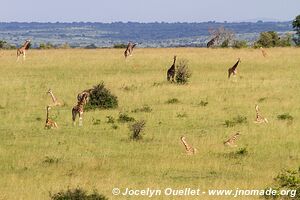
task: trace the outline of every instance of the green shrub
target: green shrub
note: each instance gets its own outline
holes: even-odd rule
[[[224,125],[227,127],[232,127],[238,124],[248,123],[247,122],[247,117],[239,115],[230,120],[225,120],[225,121]]]
[[[298,170],[282,170],[274,179],[274,183],[269,187],[275,189],[279,191],[286,190],[284,191],[290,190],[290,194],[288,195],[282,196],[279,194],[272,196],[266,196],[265,194],[264,198],[268,199],[272,198],[273,199],[283,199],[300,200],[300,166]]]
[[[234,40],[232,47],[235,48],[239,49],[242,48],[247,48],[248,47],[247,42],[248,41],[242,40]]]
[[[176,67],[176,74],[175,79],[178,84],[184,84],[188,83],[190,76],[191,78],[191,73],[188,66],[188,61],[186,60],[179,60],[179,61]]]
[[[168,104],[175,104],[181,102],[176,98],[172,98],[170,99],[169,99],[165,102]]]
[[[128,46],[125,44],[115,44],[114,43],[113,48],[126,48]]]
[[[125,113],[120,113],[119,116],[118,121],[122,123],[131,122],[135,121],[135,119],[134,118],[129,116]]]
[[[139,121],[138,121],[130,125],[129,128],[131,132],[130,137],[130,139],[134,140],[138,140],[142,139],[142,135],[141,134],[144,130],[144,129],[146,122],[143,120]]]
[[[51,200],[108,200],[108,198],[103,195],[99,194],[97,191],[93,191],[93,193],[89,194],[87,194],[87,192],[80,188],[75,188],[77,189],[69,189],[66,191],[62,191],[52,195],[50,192],[50,196]]]
[[[87,103],[85,107],[87,110],[94,109],[98,109],[96,108],[103,109],[107,109],[114,108],[118,107],[118,100],[116,96],[112,94],[111,93],[109,89],[105,88],[105,86],[103,82],[93,87],[93,89],[90,94],[88,103]]]
[[[289,113],[285,113],[283,114],[277,115],[277,119],[280,120],[287,120],[292,121],[293,119],[293,115],[292,117]]]
[[[115,123],[115,121],[114,117],[110,116],[106,116],[107,120],[107,123]]]

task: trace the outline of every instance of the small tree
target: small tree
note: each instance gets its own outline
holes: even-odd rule
[[[180,84],[184,84],[188,83],[190,76],[191,78],[191,73],[188,66],[188,60],[180,60],[177,66],[176,65],[177,71],[176,69],[176,74],[175,78],[177,83]]]
[[[129,128],[131,132],[130,137],[130,139],[134,140],[138,140],[142,139],[142,137],[141,133],[143,132],[146,122],[143,120],[139,121],[138,121],[130,125]]]
[[[300,15],[298,15],[295,19],[292,24],[293,26],[293,28],[296,32],[296,34],[294,38],[293,39],[296,44],[296,45],[300,46]]]
[[[279,37],[277,33],[273,31],[267,31],[269,32],[264,32],[260,33],[259,39],[256,41],[255,46],[256,47],[266,47],[266,48],[270,47],[274,47],[278,46],[280,38]]]

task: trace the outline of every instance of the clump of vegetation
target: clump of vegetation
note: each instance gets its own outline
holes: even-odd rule
[[[100,125],[101,121],[100,119],[94,119],[93,117],[92,122],[93,120],[93,125]]]
[[[122,48],[122,49],[127,47],[127,45],[125,44],[115,44],[114,43],[113,48]]]
[[[69,189],[66,191],[61,191],[52,195],[50,192],[50,196],[51,200],[108,200],[108,198],[101,194],[100,194],[96,191],[94,191],[90,194],[89,194],[84,190],[80,188],[75,188],[77,189]]]
[[[191,73],[189,69],[188,62],[187,60],[179,60],[179,61],[176,67],[176,72],[175,79],[178,84],[187,84],[192,73]]]
[[[130,125],[129,128],[131,132],[130,137],[130,139],[134,140],[138,140],[142,139],[142,133],[144,130],[146,122],[143,120],[139,120],[141,121],[138,121]]]
[[[266,97],[261,97],[263,98],[259,98],[258,101],[258,102],[262,102],[266,100],[268,98]]]
[[[102,109],[107,109],[114,108],[118,107],[118,100],[116,96],[111,93],[109,89],[105,88],[105,86],[103,82],[93,87],[93,89],[90,94],[88,103],[86,105],[86,110],[99,108]]]
[[[114,117],[110,116],[106,116],[107,119],[107,123],[113,123],[111,124],[115,123],[115,121]]]
[[[118,121],[122,123],[131,122],[135,121],[135,119],[134,118],[129,116],[128,114],[124,113],[119,113],[119,116]]]
[[[298,15],[293,21],[293,23],[292,23],[294,31],[296,31],[296,35],[295,33],[293,40],[297,46],[300,46],[300,15]]]
[[[165,102],[168,104],[175,104],[181,102],[176,98],[172,98],[170,99],[169,99]]]
[[[228,154],[226,155],[230,158],[240,158],[248,155],[248,151],[246,147],[241,147],[243,148],[240,148],[236,151],[235,152],[231,152]]]
[[[227,127],[232,127],[238,124],[248,123],[247,122],[247,117],[239,115],[235,117],[230,120],[225,120],[224,126],[225,125]]]
[[[46,164],[56,164],[60,161],[59,160],[58,158],[46,156],[45,159],[44,161],[43,159],[43,163]]]
[[[239,49],[242,48],[247,48],[248,47],[247,42],[248,41],[242,40],[234,40],[233,43],[232,47],[235,48]]]
[[[187,116],[187,114],[185,113],[177,113],[177,117],[180,118],[188,117]]]
[[[111,126],[113,129],[118,129],[118,125],[114,124]]]
[[[290,35],[288,35],[288,34],[282,37],[279,37],[278,33],[274,31],[267,31],[269,32],[264,32],[260,33],[259,39],[255,42],[254,46],[255,48],[264,47],[268,48],[269,47],[276,47],[280,46],[282,47],[291,46],[291,43],[292,39]]]
[[[285,113],[283,114],[277,115],[277,119],[280,120],[285,120],[292,121],[294,119],[293,116],[292,117],[289,113]]]
[[[208,101],[205,101],[201,100],[199,104],[199,105],[204,107],[208,105]]]
[[[134,110],[131,111],[135,113],[138,112],[152,112],[152,108],[150,106],[146,105],[142,106],[144,107],[134,109]]]
[[[284,170],[279,173],[275,179],[274,177],[274,182],[272,186],[271,187],[272,189],[276,189],[278,191],[283,191],[281,190],[289,191],[289,194],[283,196],[283,195],[278,194],[273,196],[267,195],[264,196],[265,199],[271,199],[269,198],[276,199],[283,199],[300,200],[300,166],[298,170]]]

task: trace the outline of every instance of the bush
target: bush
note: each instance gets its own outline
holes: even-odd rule
[[[135,113],[140,112],[152,112],[152,110],[150,106],[146,105],[145,105],[141,108],[137,108],[131,111]]]
[[[274,182],[272,186],[270,187],[275,189],[278,191],[285,190],[287,191],[288,189],[291,193],[289,195],[281,196],[279,194],[274,196],[266,196],[265,194],[264,198],[269,199],[269,198],[276,199],[283,199],[300,200],[300,166],[298,170],[284,170],[278,174],[276,178],[274,178]]]
[[[204,107],[208,105],[208,101],[205,101],[201,100],[199,104],[200,106]]]
[[[264,32],[260,33],[259,39],[256,41],[254,46],[259,48],[260,47],[274,47],[278,46],[279,41],[279,37],[277,33],[273,31],[267,31],[269,32]]]
[[[234,48],[239,48],[237,49],[243,48],[247,48],[247,41],[243,40],[234,40],[232,48],[233,47]]]
[[[125,113],[120,113],[119,116],[118,121],[122,123],[131,122],[135,121],[135,119],[134,118],[129,116]]]
[[[227,127],[232,127],[238,124],[248,123],[247,122],[247,117],[241,116],[242,115],[237,115],[239,116],[232,118],[234,119],[229,120],[225,120],[224,126],[225,125]]]
[[[139,121],[138,121],[130,125],[129,128],[131,132],[130,137],[130,139],[134,140],[138,140],[142,139],[142,137],[141,133],[143,132],[145,125],[146,122],[143,120]]]
[[[93,89],[90,94],[88,103],[85,106],[87,110],[92,109],[97,109],[95,108],[103,109],[107,109],[114,108],[118,107],[118,100],[116,96],[112,94],[111,93],[109,89],[105,88],[105,86],[103,82],[93,87]]]
[[[172,98],[170,99],[169,99],[165,102],[168,104],[175,104],[181,102],[176,98]]]
[[[92,194],[87,194],[87,192],[80,188],[75,188],[77,189],[69,189],[66,191],[62,191],[52,195],[50,192],[50,198],[53,200],[108,200],[108,198],[103,195],[102,195],[95,191],[94,190]]]
[[[127,48],[127,45],[125,44],[115,44],[114,43],[113,48],[123,48],[121,49],[126,48]]]
[[[280,120],[287,120],[292,121],[293,119],[293,117],[288,113],[283,113],[285,114],[281,114],[277,116],[277,119]]]
[[[188,61],[186,60],[179,60],[179,61],[176,67],[177,68],[176,73],[175,79],[178,84],[184,84],[188,83],[189,78],[191,77],[191,73],[188,66]]]

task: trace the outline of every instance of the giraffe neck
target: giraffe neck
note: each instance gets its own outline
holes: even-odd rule
[[[176,59],[176,58],[174,58],[173,64],[175,67]]]
[[[53,92],[49,92],[51,96],[53,102],[56,103],[57,101],[56,97],[54,96]]]
[[[46,118],[46,122],[48,122],[49,118],[49,109],[47,107]]]
[[[181,140],[185,147],[187,151],[189,151],[191,147],[189,146],[187,142],[183,139],[181,139]]]

